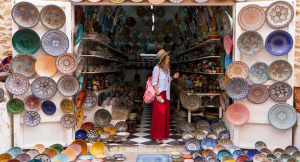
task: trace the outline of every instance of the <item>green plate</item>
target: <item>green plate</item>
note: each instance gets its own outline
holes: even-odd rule
[[[221,65],[224,70],[225,70],[225,57],[226,53],[222,53],[220,59]]]
[[[12,113],[13,114],[19,114],[23,111],[25,106],[22,100],[21,100],[17,98],[12,98],[14,99],[10,99],[7,104],[7,107],[8,111]]]
[[[57,150],[58,153],[60,153],[64,150],[62,145],[60,144],[54,144],[52,145],[48,148],[52,148],[56,150]]]
[[[13,36],[12,40],[12,44],[15,50],[19,53],[33,54],[37,52],[39,50],[40,46],[40,38],[38,34],[34,31],[30,29],[20,29],[22,30],[18,30]]]

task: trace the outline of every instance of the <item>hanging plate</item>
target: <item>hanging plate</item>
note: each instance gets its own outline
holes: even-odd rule
[[[234,103],[227,108],[226,113],[226,119],[227,119],[229,123],[239,126],[245,124],[248,120],[250,116],[250,113],[247,107],[244,105],[240,103]]]
[[[75,108],[75,104],[69,99],[64,99],[60,102],[60,106],[63,112],[66,113],[70,113],[74,112]]]
[[[19,53],[31,54],[35,54],[39,49],[40,47],[40,38],[38,34],[34,31],[30,29],[20,29],[14,34],[12,40],[12,44],[15,50]]]
[[[266,10],[266,21],[268,24],[270,26],[274,28],[281,28],[287,26],[293,20],[294,16],[294,10],[293,6],[289,3],[284,1],[277,1],[268,6],[268,7]]]
[[[229,35],[226,34],[224,37],[224,39],[223,43],[225,51],[227,55],[230,55],[233,47],[233,44],[231,39]]]
[[[285,101],[291,97],[293,93],[293,89],[292,88],[288,83],[282,82],[277,82],[273,84],[269,87],[270,98],[276,101]]]
[[[28,111],[24,116],[23,118],[24,122],[24,124],[30,127],[34,127],[38,125],[40,123],[41,119],[40,114],[39,116],[38,112],[32,111]]]
[[[82,39],[83,33],[83,28],[82,24],[80,24],[77,29],[76,34],[76,39],[75,37],[76,43],[76,44],[80,43]]]
[[[76,57],[72,54],[68,53],[64,53],[60,55],[59,56],[56,60],[56,66],[58,70],[64,74],[70,74],[74,72],[77,68],[77,64],[78,65]]]
[[[57,88],[60,94],[64,96],[69,97],[76,95],[79,90],[79,82],[74,76],[68,75],[66,75],[62,77],[58,80],[57,84]]]
[[[10,67],[12,71],[12,73],[19,73],[24,75],[29,78],[32,78],[35,74],[35,67],[34,67],[36,60],[36,58],[31,55],[27,54],[20,54],[16,56],[11,60]]]
[[[265,83],[268,79],[269,78],[267,70],[268,69],[268,65],[266,63],[262,62],[258,62],[254,64],[250,67],[248,74],[248,76],[251,82],[253,82],[255,84],[261,84]]]
[[[293,73],[293,69],[291,64],[288,61],[284,60],[276,60],[269,65],[268,70],[268,74],[271,80],[272,79],[274,81],[285,81],[289,79]]]
[[[229,80],[230,81],[226,84],[225,91],[226,89],[226,94],[231,98],[235,100],[239,100],[243,99],[248,95],[249,91],[249,85],[245,79],[239,78],[233,78]]]
[[[264,25],[266,19],[266,15],[264,10],[262,7],[252,4],[254,5],[248,5],[242,8],[239,13],[238,18],[238,22],[241,28],[247,31],[252,30],[254,31],[259,29],[260,28]]]
[[[225,55],[225,67],[227,70],[228,66],[232,63],[232,61],[229,55]]]
[[[159,5],[163,3],[164,3],[165,0],[148,0],[148,2],[154,5]]]
[[[88,95],[84,104],[85,109],[92,109],[97,106],[98,101],[98,97],[97,96],[94,92],[90,91],[89,90]]]
[[[57,71],[57,69],[55,65],[55,58],[47,55],[43,56],[42,56],[38,58],[35,64],[35,70],[38,75],[41,76],[51,77],[55,75]]]
[[[43,26],[49,29],[59,29],[63,27],[66,21],[66,17],[64,11],[59,7],[55,5],[46,5],[48,6],[43,7],[40,13],[40,20]]]
[[[28,96],[23,100],[25,107],[26,110],[29,111],[38,111],[41,107],[42,101],[33,95],[29,95],[31,96]]]
[[[238,48],[241,53],[248,56],[256,55],[258,53],[262,50],[264,46],[263,45],[263,38],[258,32],[252,31],[247,31],[243,33],[239,36],[237,43]]]
[[[104,109],[100,109],[96,111],[94,115],[94,119],[97,124],[101,126],[105,126],[109,124],[111,122],[112,118],[112,117],[109,111],[108,111]]]
[[[47,77],[39,77],[34,80],[31,85],[31,91],[37,98],[42,99],[49,99],[56,95],[57,89],[56,82],[51,78]]]
[[[236,61],[232,63],[227,67],[227,73],[229,78],[233,78],[237,77],[245,79],[249,76],[248,75],[249,68],[247,64],[241,61]]]
[[[77,128],[80,128],[82,124],[84,116],[84,106],[82,106],[84,105],[80,106],[76,112],[75,111],[74,115],[76,118],[76,124]]]
[[[22,100],[21,100],[17,98],[13,98],[8,101],[6,106],[9,112],[11,112],[13,114],[19,114],[23,111],[25,106]]]
[[[191,111],[195,111],[196,110],[200,107],[202,102],[200,97],[197,95],[191,95],[187,96],[184,100],[184,104],[187,109]]]
[[[76,124],[76,117],[72,114],[66,114],[62,116],[60,120],[61,123],[64,127],[69,128],[74,127]]]
[[[51,101],[47,100],[43,102],[41,106],[44,113],[48,115],[53,115],[56,111],[56,105]]]
[[[268,100],[269,96],[269,91],[267,87],[263,85],[259,84],[255,84],[257,85],[252,85],[250,86],[250,90],[247,96],[247,99],[251,102],[256,104],[260,104],[263,103]]]
[[[287,32],[282,30],[277,30],[270,33],[266,39],[265,46],[269,53],[276,56],[282,56],[288,54],[293,47],[293,39],[291,35]]]
[[[63,32],[59,30],[50,30],[44,34],[41,40],[41,45],[45,53],[51,56],[55,56],[54,57],[58,56],[63,53],[66,53],[69,47],[69,40],[66,34]]]
[[[294,107],[288,104],[284,103],[278,103],[271,107],[270,111],[269,109],[268,117],[269,123],[275,128],[281,130],[287,130],[291,128],[296,124],[298,117],[297,113]]]
[[[226,10],[225,12],[224,10],[223,14],[223,18],[222,16],[223,21],[223,25],[224,31],[225,33],[223,34],[227,34],[231,36],[232,32],[232,19]]]
[[[14,95],[21,95],[27,92],[29,88],[30,85],[29,81],[25,75],[15,73],[8,76],[5,81],[5,87],[7,90],[9,92]]]
[[[34,5],[28,2],[21,2],[16,4],[15,4],[12,10],[11,14],[13,19],[15,23],[22,27],[27,28],[31,28],[35,26],[39,23],[39,12],[38,8]]]

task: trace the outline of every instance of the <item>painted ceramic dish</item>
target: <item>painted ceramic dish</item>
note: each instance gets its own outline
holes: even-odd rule
[[[255,84],[257,85],[251,85],[250,88],[249,92],[247,96],[247,99],[251,102],[256,104],[260,104],[263,103],[268,100],[269,96],[269,91],[267,87],[263,85],[259,84]]]
[[[38,8],[34,5],[28,2],[21,2],[16,4],[15,4],[12,10],[11,14],[13,19],[15,23],[22,27],[27,28],[31,28],[35,26],[39,23],[39,12]]]
[[[41,106],[44,113],[48,115],[52,115],[55,114],[56,110],[56,105],[51,101],[47,100],[43,102]]]
[[[4,154],[0,154],[0,161],[2,162],[6,162],[11,160],[12,159],[12,155],[11,155],[7,153],[2,153]]]
[[[257,162],[266,161],[269,159],[265,156],[267,155],[259,154],[257,154],[253,156],[253,162]]]
[[[30,155],[26,154],[27,153],[23,153],[18,155],[14,158],[14,160],[18,160],[18,161],[22,162],[26,161],[27,162],[31,160],[31,159]]]
[[[267,70],[268,69],[268,65],[266,63],[262,62],[256,62],[258,63],[254,63],[250,68],[248,74],[248,76],[251,82],[253,82],[255,84],[261,84],[265,83],[268,79],[269,78]]]
[[[36,58],[28,54],[20,54],[16,56],[15,56],[11,61],[10,67],[12,71],[12,73],[19,73],[24,75],[29,78],[33,77],[35,74],[35,67],[34,67],[36,60]]]
[[[269,149],[265,148],[263,148],[259,150],[261,154],[262,154],[266,155],[271,154],[275,156],[276,159],[277,157],[273,154],[272,153]]]
[[[197,139],[191,138],[192,139],[188,139],[185,143],[185,148],[190,151],[200,151],[201,150],[200,143]]]
[[[236,161],[238,157],[242,155],[247,155],[241,150],[237,150],[233,152],[232,155],[233,156]]]
[[[28,111],[24,116],[23,118],[24,124],[30,127],[34,127],[38,125],[40,123],[41,119],[40,115],[36,112],[34,111]]]
[[[251,161],[251,160],[248,156],[244,155],[240,155],[239,158],[238,156],[236,162],[242,162],[247,161]]]
[[[62,77],[58,80],[57,84],[57,88],[60,94],[64,96],[69,97],[76,95],[79,90],[79,83],[77,79],[73,76],[69,75],[66,75]]]
[[[80,106],[74,114],[75,118],[76,116],[76,122],[77,120],[76,124],[77,128],[80,128],[82,124],[84,116],[84,106],[82,106],[84,105]]]
[[[220,94],[219,97],[221,108],[224,110],[222,111],[226,111],[226,105],[222,94]]]
[[[78,78],[79,78],[80,74],[81,75],[84,65],[84,57],[80,57],[78,60],[78,66],[75,72],[75,77]]]
[[[40,78],[36,78],[32,83],[31,87],[31,91],[33,94],[35,96],[40,99],[49,99],[56,95],[57,89],[56,82],[52,79],[48,77],[38,77]]]
[[[10,154],[12,158],[14,158],[18,155],[23,153],[23,150],[19,147],[13,147],[9,149],[6,153]]]
[[[48,5],[44,7],[43,7],[40,13],[40,20],[43,26],[49,29],[59,29],[63,27],[66,21],[66,16],[63,10],[59,7],[55,5]]]
[[[220,132],[219,135],[219,139],[227,138],[230,139],[230,132],[226,130],[224,130]]]
[[[44,149],[44,151],[39,153],[42,153],[40,154],[33,158],[33,159],[37,159],[42,161],[43,162],[50,162],[51,161],[49,156],[46,154],[41,154],[45,151]]]
[[[80,24],[77,29],[76,34],[76,39],[75,37],[76,44],[80,43],[82,39],[83,33],[83,28],[82,24]]]
[[[77,64],[78,65],[76,57],[72,54],[68,53],[66,53],[59,55],[59,56],[56,60],[56,66],[59,71],[65,74],[70,74],[74,72],[77,68]]]
[[[102,142],[96,142],[92,144],[90,148],[90,152],[93,156],[97,156],[98,155],[103,154],[105,146],[104,145]]]
[[[218,159],[222,159],[222,157],[227,156],[232,156],[230,152],[228,150],[224,149],[223,149],[219,151],[217,157],[218,155]]]
[[[288,104],[284,103],[278,103],[271,107],[270,111],[269,109],[268,117],[269,123],[275,128],[281,130],[285,130],[289,129],[293,127],[297,121],[298,117],[295,108]]]
[[[96,111],[94,115],[94,119],[97,124],[101,126],[105,126],[109,124],[111,122],[112,118],[112,117],[109,111],[108,111],[104,109],[100,109]]]
[[[109,0],[113,3],[122,3],[126,0]]]
[[[237,126],[245,124],[248,120],[250,116],[250,113],[247,107],[244,105],[240,103],[234,103],[227,108],[226,113],[226,118],[228,121],[229,122],[234,125],[238,125]]]
[[[276,60],[269,65],[268,70],[268,74],[271,80],[272,79],[274,81],[285,81],[289,79],[293,73],[293,69],[291,64],[288,61],[284,60]]]
[[[75,104],[69,99],[64,99],[60,102],[60,106],[63,112],[67,113],[71,113],[74,112],[75,108]]]
[[[204,140],[202,139],[206,138],[206,133],[201,130],[196,130],[194,134],[195,138],[198,140]]]
[[[42,56],[38,58],[35,64],[35,70],[38,75],[41,76],[51,77],[55,75],[57,71],[57,69],[55,65],[55,58],[50,56],[44,55],[46,56]]]
[[[207,133],[211,131],[209,127],[204,126],[200,126],[200,127],[196,129],[201,130],[206,134],[209,134]]]
[[[203,107],[212,105],[212,101],[210,96],[205,96],[201,97],[201,106],[203,106]]]
[[[85,109],[92,109],[97,106],[98,102],[98,98],[96,94],[94,92],[90,91],[89,90],[88,95],[84,104]]]
[[[165,0],[148,0],[148,2],[154,5],[159,5],[163,3],[164,3]]]
[[[291,97],[293,93],[292,87],[288,84],[284,82],[277,82],[275,83],[269,87],[270,98],[276,101],[285,101]]]
[[[25,107],[26,110],[29,111],[36,111],[40,109],[41,107],[42,101],[33,95],[29,95],[31,96],[28,96],[23,100]]]
[[[128,126],[126,122],[122,121],[121,121],[117,123],[116,123],[115,127],[118,132],[126,132],[128,128]]]
[[[290,3],[283,1],[277,1],[268,6],[268,7],[266,10],[266,21],[268,24],[270,26],[274,28],[281,28],[287,26],[293,20],[294,16],[294,8]]]
[[[210,132],[205,136],[208,137],[209,137],[215,140],[219,139],[218,138],[218,134],[215,132]]]
[[[182,139],[187,140],[193,138],[194,138],[194,132],[190,131],[186,131],[182,133]]]
[[[257,150],[261,150],[263,148],[267,148],[267,145],[262,141],[258,141],[255,143],[255,147]]]
[[[209,122],[208,122],[205,120],[198,120],[196,124],[196,125],[197,130],[198,128],[204,126],[210,128],[210,126]]]
[[[191,111],[194,111],[198,109],[201,105],[201,98],[197,95],[191,95],[187,96],[184,100],[184,104],[187,109]]]
[[[237,150],[242,150],[237,146],[232,146],[227,149],[231,152],[232,155],[233,153],[233,152]]]
[[[280,161],[288,161],[288,159],[292,156],[288,155],[290,154],[284,153],[280,155]]]
[[[232,63],[232,61],[229,55],[225,55],[225,67],[227,70],[228,66]]]
[[[226,147],[222,145],[219,144],[215,146],[213,150],[213,152],[217,155],[220,150],[225,149],[226,149]]]
[[[150,27],[146,26],[143,26],[141,29],[141,33],[144,35],[150,35],[151,34],[151,30]]]
[[[61,153],[64,149],[62,145],[60,144],[54,144],[49,147],[50,148],[55,148],[53,149],[57,150],[58,153]]]
[[[88,92],[85,88],[84,90],[80,90],[77,94],[75,98],[75,104],[77,108],[81,106],[85,103],[88,93]]]
[[[52,56],[56,57],[63,53],[66,53],[69,47],[69,41],[67,35],[63,32],[59,30],[48,30],[43,36],[41,40],[41,45],[45,53],[51,56]]]
[[[233,47],[233,44],[231,39],[229,35],[226,35],[225,34],[223,43],[225,51],[227,55],[230,55]]]
[[[239,13],[238,18],[238,22],[241,28],[247,31],[251,30],[253,31],[257,30],[263,26],[265,22],[266,16],[265,12],[263,8],[257,5],[253,4],[254,5],[248,5],[242,8]]]
[[[223,27],[226,35],[227,34],[231,36],[232,32],[232,19],[227,11],[224,11],[223,14],[223,18],[222,16],[223,22]]]
[[[24,110],[25,106],[22,100],[21,100],[17,98],[13,98],[8,101],[6,106],[7,106],[8,111],[12,113],[13,114],[19,114]]]
[[[201,142],[201,147],[203,150],[208,149],[213,150],[213,149],[217,144],[217,142],[213,139],[209,137],[204,138]]]
[[[57,150],[56,150],[53,148],[49,148],[47,149],[42,153],[48,155],[51,160],[58,154]]]
[[[26,76],[25,76],[21,74],[16,73],[8,76],[5,81],[5,87],[7,91],[14,95],[21,95],[27,92],[29,88],[30,84],[29,81]]]
[[[145,8],[140,6],[140,7],[137,8],[136,13],[139,17],[144,17],[147,13],[147,12]]]
[[[288,54],[293,47],[293,39],[291,35],[287,32],[282,30],[277,30],[270,33],[266,39],[265,46],[269,53],[276,56],[282,56]]]
[[[229,78],[233,78],[237,77],[245,79],[249,76],[248,75],[249,68],[247,64],[241,61],[235,61],[229,65],[227,69],[227,73]]]
[[[34,54],[39,50],[41,42],[40,43],[40,38],[38,34],[34,31],[30,29],[20,29],[14,34],[12,40],[12,44],[15,50],[19,53]]]
[[[232,142],[230,139],[223,138],[225,139],[220,139],[218,142],[218,144],[225,146],[227,149],[232,146],[234,146],[233,140]],[[228,151],[230,154],[230,155],[232,154]]]
[[[298,148],[294,146],[287,146],[285,149],[286,153],[290,154],[292,156],[294,153],[299,152]]]
[[[66,114],[62,116],[60,120],[61,123],[64,127],[69,128],[74,127],[76,124],[76,117],[72,114]]]
[[[52,159],[53,162],[56,161],[64,162],[71,161],[71,158],[73,158],[72,155],[69,155],[65,152],[61,153],[60,153],[54,156]]]
[[[216,107],[220,107],[221,106],[219,96],[214,96],[212,99],[212,105]]]
[[[239,78],[233,78],[229,80],[230,81],[226,84],[225,91],[226,89],[226,94],[231,98],[235,100],[239,100],[243,99],[248,95],[249,91],[249,85],[245,79]]]
[[[291,156],[294,158],[298,160],[299,162],[300,158],[300,152],[296,152]],[[0,156],[1,156],[1,155],[0,154]]]
[[[0,72],[6,72],[11,74],[12,73],[10,69],[10,65],[12,58],[12,56],[8,56],[6,57],[1,61],[0,68]]]
[[[239,36],[237,43],[238,48],[241,53],[248,56],[256,55],[258,53],[262,50],[264,46],[263,43],[263,38],[258,32],[252,31],[247,31],[243,33]]]

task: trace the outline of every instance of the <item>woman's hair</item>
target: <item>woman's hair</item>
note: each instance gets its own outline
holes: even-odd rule
[[[163,57],[161,62],[158,64],[160,68],[161,68],[165,71],[168,71],[169,67],[170,67],[169,62],[167,59],[167,56],[166,58],[167,54],[166,56]]]

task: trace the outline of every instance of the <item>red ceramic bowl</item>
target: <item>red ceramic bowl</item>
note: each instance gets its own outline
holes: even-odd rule
[[[249,157],[245,155],[242,155],[238,156],[238,157],[236,161],[237,162],[251,161]]]
[[[94,127],[95,127],[93,123],[89,122],[85,122],[87,123],[82,124],[81,129],[82,129],[86,128],[90,130],[94,129]]]
[[[248,120],[250,116],[250,113],[247,107],[244,105],[240,103],[234,103],[227,108],[226,113],[226,118],[228,121],[229,122],[234,125],[241,125],[245,124]]]

